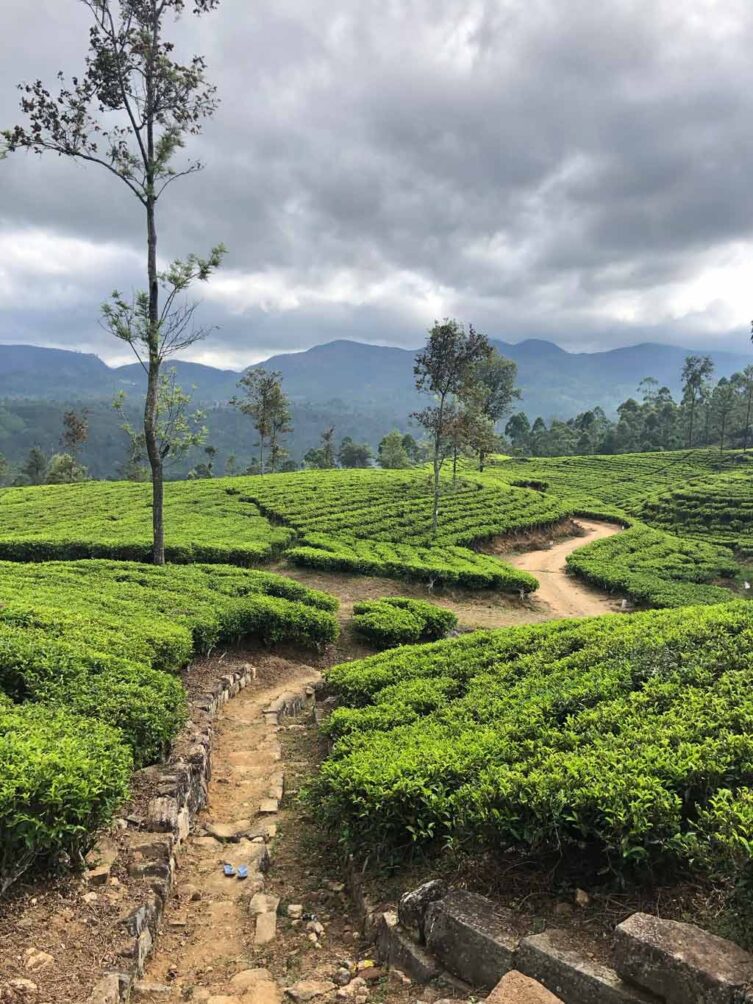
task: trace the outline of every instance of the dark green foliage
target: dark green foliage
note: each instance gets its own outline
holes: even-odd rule
[[[457,626],[457,616],[450,610],[421,600],[398,597],[389,597],[379,600],[360,603],[354,606],[354,626],[356,631],[377,648],[387,648],[400,645],[437,640],[444,637]]]
[[[335,744],[312,793],[319,811],[351,848],[383,856],[412,843],[438,846],[446,840],[492,849],[511,845],[609,866],[626,875],[672,864],[699,862],[699,846],[707,850],[719,839],[748,859],[752,834],[749,787],[753,778],[753,607],[740,603],[569,621],[480,633],[419,647],[401,649],[330,669],[327,680],[344,705],[335,711],[328,727]]]

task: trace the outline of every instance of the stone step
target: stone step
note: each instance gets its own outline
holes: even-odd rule
[[[592,951],[582,934],[556,929],[549,929],[542,933],[527,937],[520,942],[516,959],[516,966],[521,972],[539,982],[556,994],[567,1004],[658,1004],[658,999],[624,982],[616,972],[601,960],[602,954],[595,943]]]
[[[526,976],[518,971],[514,970],[505,975],[486,1000],[486,1004],[563,1004],[562,999],[554,995],[540,983]]]
[[[516,918],[512,912],[499,907],[487,898],[464,890],[453,890],[444,898],[429,904],[425,919],[425,936],[427,946],[445,968],[472,986],[491,991],[506,973],[516,968],[515,957],[520,937],[516,929]]]

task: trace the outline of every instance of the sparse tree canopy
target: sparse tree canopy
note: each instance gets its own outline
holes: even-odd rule
[[[85,408],[80,414],[72,410],[66,411],[63,417],[63,433],[61,437],[61,443],[69,454],[76,458],[79,449],[86,441],[88,437],[88,413]]]
[[[163,467],[157,424],[161,365],[165,358],[207,334],[193,325],[194,306],[180,300],[194,279],[205,280],[218,265],[224,249],[218,245],[205,260],[192,255],[161,272],[158,268],[157,204],[170,184],[201,169],[199,161],[177,162],[188,136],[199,133],[203,120],[216,110],[215,88],[206,81],[204,58],[195,55],[186,64],[176,60],[174,44],[166,36],[167,23],[188,11],[197,16],[216,9],[218,0],[82,0],[90,13],[89,51],[83,72],[67,83],[59,73],[59,94],[53,94],[40,79],[21,86],[21,107],[27,122],[1,133],[7,150],[52,151],[58,155],[101,166],[126,185],[145,212],[147,289],[130,302],[116,292],[104,309],[105,324],[113,334],[131,346],[148,374],[144,413],[144,440],[152,474],[153,561],[164,564]]]
[[[263,475],[266,471],[267,447],[271,470],[275,472],[287,454],[283,446],[283,437],[291,431],[289,402],[282,388],[282,378],[279,372],[270,372],[260,368],[247,371],[238,383],[244,394],[241,398],[233,398],[231,403],[251,419],[259,437],[258,473]]]
[[[435,403],[413,415],[428,432],[432,441],[433,495],[432,528],[435,533],[438,525],[441,468],[451,446],[447,438],[457,419],[454,398],[459,397],[472,381],[472,374],[475,367],[492,355],[492,348],[487,337],[470,326],[467,333],[461,324],[453,319],[446,319],[441,323],[437,322],[429,332],[426,346],[417,354],[414,369],[417,389],[433,396]]]

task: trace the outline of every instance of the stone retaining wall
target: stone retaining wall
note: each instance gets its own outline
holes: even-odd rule
[[[122,921],[123,946],[120,952],[123,964],[118,970],[104,974],[89,997],[88,1004],[120,1004],[129,1000],[134,982],[142,975],[156,936],[166,902],[172,889],[176,863],[175,852],[188,835],[195,816],[205,806],[211,771],[211,751],[215,717],[218,710],[256,678],[255,668],[245,664],[239,671],[221,676],[210,692],[201,695],[189,703],[190,720],[175,746],[185,752],[172,754],[166,763],[150,770],[155,774],[155,793],[148,804],[145,819],[138,822],[139,829],[126,829],[125,837],[129,852],[129,874],[148,879],[149,891],[144,901]],[[90,857],[94,865],[89,872],[89,879],[94,885],[106,880],[115,858],[110,849],[111,841],[105,836]]]
[[[753,1004],[753,956],[734,944],[692,925],[636,913],[617,927],[611,966],[595,960],[582,936],[566,930],[551,929],[523,937],[517,929],[515,915],[482,896],[463,890],[447,890],[436,880],[402,896],[398,912],[373,913],[364,897],[357,870],[351,863],[350,884],[368,929],[374,929],[378,957],[384,964],[400,969],[417,982],[426,982],[446,971],[474,988],[493,993],[489,1001],[513,999],[498,992],[509,973],[533,981],[565,1004]]]

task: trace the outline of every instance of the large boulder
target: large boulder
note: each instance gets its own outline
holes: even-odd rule
[[[615,969],[622,978],[630,981],[663,998],[667,1004],[753,1004],[753,956],[733,943],[690,924],[663,919],[637,912],[617,927],[614,956]]]

